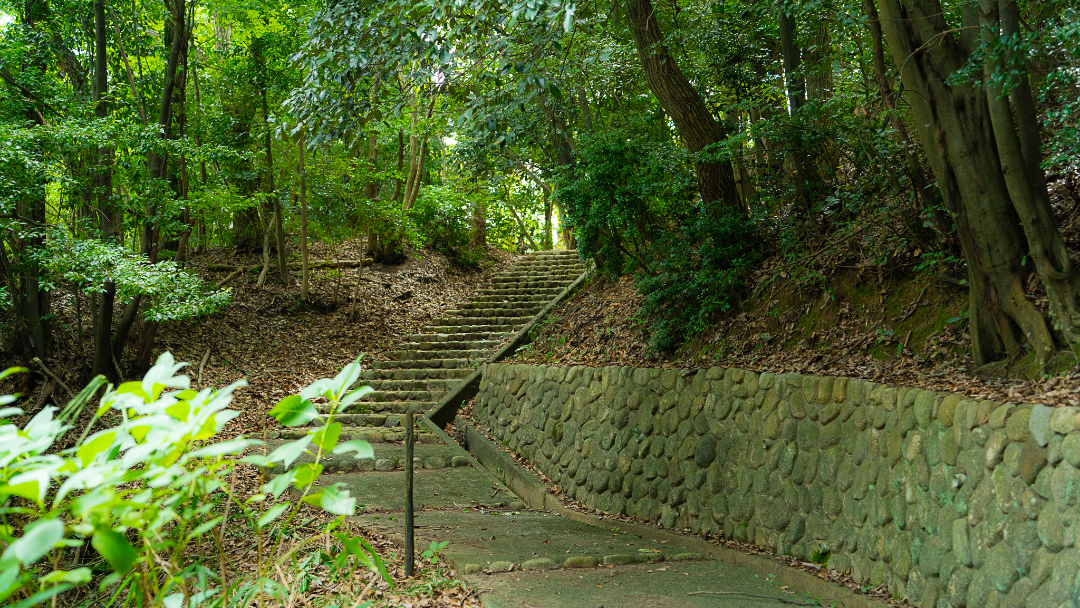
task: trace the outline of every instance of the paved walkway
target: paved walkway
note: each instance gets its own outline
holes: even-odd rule
[[[717,558],[712,546],[694,538],[573,514],[533,510],[499,480],[529,475],[508,461],[494,464],[488,456],[482,456],[496,474],[439,431],[419,432],[414,454],[416,547],[420,552],[433,541],[449,542],[442,554],[466,581],[482,589],[483,606],[533,608],[746,606],[750,608],[789,605],[807,600],[760,570],[742,567]],[[400,539],[404,532],[404,455],[402,414],[409,408],[420,413],[428,412],[510,334],[521,329],[550,301],[585,270],[574,252],[542,252],[528,256],[484,288],[475,301],[451,312],[393,353],[393,360],[374,363],[362,378],[376,390],[352,412],[343,415],[342,439],[364,438],[373,443],[376,460],[327,457],[320,484],[346,483],[362,506],[358,520],[365,526]],[[301,429],[283,429],[271,442],[271,447],[305,432]],[[536,497],[528,493],[530,504],[537,505]]]

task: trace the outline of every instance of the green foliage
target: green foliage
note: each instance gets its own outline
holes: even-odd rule
[[[674,142],[644,135],[631,135],[633,125],[624,132],[584,140],[579,149],[578,164],[558,181],[555,196],[561,200],[576,232],[579,250],[584,258],[595,257],[600,269],[615,276],[637,269],[653,273],[652,246],[679,212],[679,208],[689,205],[694,192],[692,176],[687,167],[687,156]]]
[[[700,334],[718,315],[731,309],[732,304],[739,301],[747,272],[761,257],[760,241],[756,238],[754,223],[740,211],[728,209],[706,211],[699,203],[690,208],[675,227],[663,233],[656,243],[655,273],[642,273],[637,276],[635,287],[645,297],[641,312],[646,317],[657,319],[652,327],[651,347],[658,351],[672,350],[684,340]]]
[[[96,240],[71,237],[64,230],[53,231],[45,247],[35,253],[38,262],[56,277],[72,282],[88,293],[101,292],[108,281],[115,282],[117,301],[124,302],[141,295],[149,298],[149,305],[145,312],[146,318],[158,322],[186,320],[216,312],[228,304],[231,298],[230,290],[209,290],[196,275],[183,271],[173,262],[161,262],[153,265],[142,255],[133,253],[123,247]]]
[[[620,134],[585,141],[578,151],[580,160],[571,176],[562,180],[557,195],[562,198],[575,227],[582,256],[595,258],[600,269],[614,276],[637,271],[636,288],[645,298],[640,314],[652,320],[651,347],[657,351],[670,350],[704,329],[717,314],[727,311],[738,297],[747,269],[761,257],[753,222],[738,210],[704,208],[700,201],[693,200],[694,187],[685,152],[671,142],[646,135],[629,136]]]
[[[467,194],[459,187],[439,185],[433,185],[422,189],[413,208],[409,212],[409,217],[415,225],[417,234],[421,236],[423,243],[443,253],[460,264],[475,267],[481,256],[470,250],[469,245],[472,228],[470,220],[472,208],[480,196]]]
[[[303,503],[315,506],[339,516],[322,530],[328,536],[355,512],[355,499],[339,484],[315,489],[324,453],[351,453],[357,458],[372,458],[371,446],[364,441],[337,442],[341,427],[334,415],[370,391],[369,387],[351,388],[359,376],[359,362],[348,365],[335,378],[318,380],[297,396],[287,397],[272,412],[284,424],[295,425],[320,417],[324,425],[310,429],[305,437],[276,449],[269,455],[239,456],[261,442],[239,436],[222,442],[217,435],[239,412],[227,409],[235,390],[247,384],[241,380],[221,390],[191,391],[188,377],[176,374],[184,365],[165,352],[142,380],[107,387],[93,418],[70,448],[58,450],[54,447],[105,380],[100,377],[58,416],[56,407],[43,408],[21,430],[6,420],[22,413],[11,396],[0,396],[0,504],[8,505],[0,537],[6,548],[0,558],[0,602],[30,607],[77,586],[86,586],[102,569],[100,605],[176,606],[187,600],[191,606],[247,606],[256,601],[285,601],[294,590],[278,577],[281,567],[293,561],[296,547],[284,552],[282,545]],[[195,554],[201,538],[208,535],[224,560],[225,526],[245,526],[252,535],[267,535],[267,552],[254,576],[234,581],[211,569],[219,560]],[[262,492],[243,501],[233,494],[231,481],[237,461],[266,467],[276,462],[289,466],[304,452],[313,459],[264,484]],[[346,577],[361,566],[393,584],[377,553],[361,539],[338,533],[332,534],[343,549],[329,558]],[[96,566],[75,563],[63,554],[89,542],[105,562]],[[292,484],[300,493],[300,501],[285,501],[265,509],[261,506],[280,495]],[[327,399],[323,414],[317,413],[309,398]],[[91,434],[94,424],[109,418],[116,423]]]

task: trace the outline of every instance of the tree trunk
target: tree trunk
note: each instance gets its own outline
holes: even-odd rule
[[[281,280],[284,285],[288,286],[289,280],[286,257],[283,224],[283,213],[280,199],[276,193],[274,174],[272,143],[268,118],[268,109],[266,91],[264,86],[260,91],[262,102],[264,129],[264,144],[267,167],[267,184],[269,199],[274,217],[274,226],[276,241],[278,267]],[[266,229],[270,230],[270,224],[266,224]],[[264,237],[264,243],[268,240]]]
[[[112,188],[112,150],[102,147],[96,151],[97,170],[95,175],[94,186],[97,197],[96,213],[98,224],[106,238],[118,236],[122,225],[122,216],[119,208],[111,202]],[[107,99],[108,81],[107,42],[106,38],[107,26],[103,0],[95,0],[94,5],[95,33],[95,43],[93,95],[96,102],[94,115],[98,118],[107,118],[109,114],[109,105]]]
[[[176,76],[187,38],[185,19],[185,0],[176,0],[172,7],[174,12],[171,17],[174,25],[172,39],[165,69],[164,79],[157,121],[162,130],[162,139],[171,139],[171,113],[174,89],[176,84]],[[152,263],[156,261],[157,243],[159,232],[156,228],[158,208],[151,202],[147,207],[144,225],[141,252],[149,257]],[[152,149],[147,152],[146,159],[149,183],[153,184],[165,174],[166,158],[156,150]]]
[[[999,91],[976,82],[946,84],[947,77],[967,64],[978,43],[971,35],[952,33],[936,0],[880,0],[881,22],[895,64],[900,71],[923,146],[940,186],[945,203],[954,217],[968,266],[970,335],[974,360],[980,364],[1020,354],[1022,341],[1030,345],[1038,361],[1044,364],[1055,349],[1054,339],[1045,318],[1025,296],[1024,281],[1030,272],[1033,260],[1046,287],[1057,319],[1070,344],[1075,344],[1077,278],[1061,246],[1061,237],[1037,191],[1039,185],[1014,173],[1026,166],[1016,144],[1011,115],[1005,125],[1008,101],[998,98]],[[968,6],[962,20],[966,26],[979,22],[975,7]],[[984,23],[991,24],[996,17],[984,15]]]
[[[550,250],[553,248],[552,241],[552,212],[553,212],[551,199],[548,191],[544,191],[543,196],[545,220],[544,226],[543,249],[546,250]]]
[[[478,197],[473,206],[472,213],[472,231],[470,241],[470,248],[476,250],[486,248],[487,244],[486,222],[487,216],[486,200],[482,197]]]
[[[299,201],[301,217],[301,234],[300,238],[301,256],[301,298],[305,300],[309,299],[309,261],[307,227],[306,183],[305,164],[305,143],[304,133],[301,132],[298,146],[299,156],[298,170],[299,178]]]
[[[403,187],[403,181],[400,175],[404,167],[404,138],[403,131],[399,129],[398,136],[397,161],[396,169],[398,173],[398,177],[394,179],[396,183],[392,200],[399,202]]]
[[[875,83],[883,103],[892,128],[896,131],[901,143],[905,162],[912,185],[922,209],[930,212],[939,235],[951,233],[950,224],[942,214],[934,191],[928,183],[920,163],[911,150],[911,141],[902,119],[896,109],[896,99],[887,75],[884,53],[882,32],[878,13],[874,0],[862,0],[863,8],[869,19],[872,47],[872,54]]]
[[[801,52],[796,42],[797,24],[782,8],[778,16],[781,52],[789,106],[792,112],[802,107],[805,103],[805,79],[801,69]]]
[[[671,117],[692,154],[697,155],[710,146],[726,139],[726,130],[713,116],[697,91],[682,72],[664,44],[662,35],[651,0],[628,0],[626,9],[628,24],[650,89]],[[697,159],[696,164],[697,181],[703,201],[709,206],[715,202],[730,208],[738,208],[740,203],[731,161]]]
[[[94,333],[94,350],[91,376],[104,375],[109,378],[115,378],[112,363],[113,352],[110,338],[112,331],[112,321],[114,312],[115,290],[115,282],[107,281],[105,285],[105,289],[100,298],[100,304],[95,312]]]

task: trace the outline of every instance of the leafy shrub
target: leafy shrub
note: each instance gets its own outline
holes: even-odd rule
[[[557,195],[563,200],[576,231],[581,256],[595,258],[599,269],[614,276],[636,272],[635,288],[644,296],[641,316],[653,319],[651,345],[655,351],[671,350],[684,340],[705,329],[716,314],[729,310],[742,285],[747,268],[759,259],[760,253],[752,221],[738,210],[706,209],[693,197],[696,190],[687,154],[667,139],[650,138],[648,134],[618,134],[584,141],[579,148],[579,161],[572,175],[563,178]]]
[[[457,188],[450,186],[430,185],[422,188],[409,215],[416,228],[416,234],[421,235],[424,244],[446,255],[457,263],[468,266],[476,266],[484,256],[484,252],[474,252],[469,247],[472,229],[471,222],[473,201]]]
[[[646,270],[652,267],[652,245],[669,225],[672,215],[691,202],[694,191],[692,175],[688,169],[686,153],[669,141],[638,135],[616,132],[611,135],[585,139],[579,148],[579,159],[571,174],[562,176],[555,196],[563,201],[566,212],[573,224],[582,256],[595,258],[599,269],[616,276],[638,269]]]
[[[190,390],[188,377],[174,374],[184,365],[165,352],[142,380],[108,386],[89,425],[70,449],[53,449],[105,381],[100,375],[58,415],[55,407],[44,408],[21,429],[5,420],[22,413],[12,396],[0,396],[0,504],[5,505],[5,525],[0,527],[0,540],[6,548],[0,556],[0,604],[22,608],[38,605],[75,587],[86,586],[94,577],[88,555],[79,549],[88,542],[103,560],[104,578],[99,580],[99,605],[164,606],[168,608],[211,606],[243,607],[270,599],[285,604],[292,590],[279,573],[295,555],[281,546],[303,503],[341,516],[322,530],[327,537],[355,510],[355,499],[339,484],[316,488],[325,453],[351,453],[357,458],[372,458],[371,445],[359,440],[338,443],[341,425],[333,420],[337,412],[360,399],[370,388],[351,389],[361,373],[358,361],[346,366],[336,378],[318,380],[297,396],[286,397],[270,413],[284,425],[296,426],[322,417],[324,423],[267,455],[237,456],[261,442],[240,437],[220,442],[216,436],[239,412],[227,409],[234,390],[246,384],[242,379],[223,389]],[[215,566],[226,563],[225,526],[244,526],[267,550],[253,575],[235,581]],[[238,461],[265,467],[281,462],[287,469],[305,452],[313,459],[263,484],[262,492],[243,501],[232,493],[233,471]],[[351,575],[349,564],[363,565],[390,581],[375,551],[361,539],[338,533],[332,536],[343,549],[329,561]],[[301,499],[265,506],[291,486],[297,489]],[[95,424],[109,411],[118,424],[90,433]],[[325,414],[318,414],[310,398],[326,398]],[[207,558],[207,546],[219,554]]]
[[[740,211],[723,209],[707,214],[698,203],[673,229],[664,232],[656,243],[655,273],[642,273],[637,276],[635,287],[644,297],[641,315],[658,319],[653,326],[650,344],[655,351],[673,350],[682,340],[698,334],[707,328],[716,315],[728,311],[739,299],[747,270],[762,257],[753,222]]]

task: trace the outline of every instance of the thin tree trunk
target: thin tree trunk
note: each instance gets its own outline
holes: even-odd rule
[[[96,312],[94,324],[94,350],[91,376],[104,375],[110,378],[114,378],[112,361],[113,357],[113,351],[110,339],[114,311],[115,291],[115,282],[107,281],[103,292],[100,298],[100,305],[96,307]]]
[[[398,136],[397,163],[396,167],[398,175],[395,179],[396,184],[392,200],[399,202],[403,187],[403,181],[400,175],[404,167],[404,138],[403,131],[399,129]]]
[[[359,295],[359,291],[360,285],[363,279],[363,259],[361,258],[357,271],[357,275],[352,295],[352,302],[349,317],[352,322],[358,319],[358,310],[357,306]]]
[[[698,155],[708,147],[726,139],[726,130],[713,116],[697,91],[679,68],[666,46],[652,5],[651,0],[629,0],[627,4],[627,21],[650,89],[671,117],[692,154]],[[738,208],[740,203],[731,162],[727,160],[708,161],[698,159],[696,163],[697,180],[702,198],[708,207],[718,202],[729,208]]]
[[[549,193],[548,191],[544,191],[543,196],[545,215],[545,225],[543,241],[544,249],[549,250],[553,249],[552,240],[552,204]]]
[[[792,113],[802,107],[805,103],[805,80],[801,68],[801,53],[796,41],[797,31],[797,23],[781,8],[778,18],[782,60],[789,103]]]
[[[272,142],[268,117],[268,109],[266,92],[264,87],[260,92],[262,100],[263,120],[265,128],[264,137],[264,145],[267,165],[268,187],[268,194],[274,215],[278,265],[281,280],[284,285],[288,286],[289,282],[286,257],[283,224],[283,210],[275,186]],[[271,229],[270,224],[266,224],[266,231]],[[269,239],[264,238],[264,248]]]
[[[162,127],[162,139],[171,139],[171,110],[174,90],[176,83],[176,76],[187,37],[185,21],[185,0],[177,0],[173,5],[172,19],[174,24],[172,40],[167,60],[157,122]],[[159,233],[156,228],[158,209],[152,202],[146,209],[141,250],[152,262],[156,261],[157,244],[156,239]],[[152,148],[146,156],[149,183],[161,178],[165,173],[166,158]]]
[[[97,171],[95,175],[94,184],[97,196],[96,215],[98,219],[98,224],[106,238],[118,236],[122,224],[122,218],[118,207],[112,203],[112,150],[103,147],[96,150]],[[95,101],[95,117],[100,118],[107,118],[110,111],[107,99],[108,85],[107,43],[106,38],[107,27],[103,0],[95,0],[94,5],[95,33],[95,45],[93,93]]]
[[[119,21],[111,6],[109,12],[114,24],[114,29],[116,36],[116,44],[125,67],[126,74],[139,115],[141,124],[147,126],[147,117],[142,95],[135,82],[128,55],[123,44],[121,31],[119,27]]]
[[[300,237],[301,259],[301,298],[305,300],[309,299],[309,260],[307,226],[306,184],[305,161],[305,140],[303,131],[301,131],[298,147],[299,157],[298,169],[299,179],[299,201],[301,217]]]

